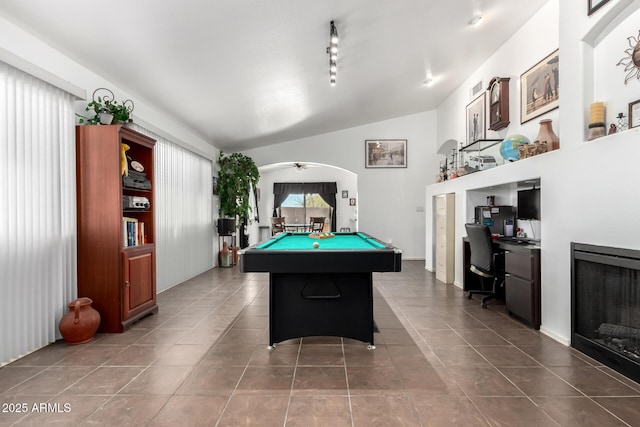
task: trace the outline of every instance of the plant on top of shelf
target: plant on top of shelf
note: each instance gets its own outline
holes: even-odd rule
[[[93,92],[92,101],[87,104],[85,111],[93,111],[93,117],[88,117],[76,114],[79,118],[79,123],[84,124],[95,125],[99,124],[126,123],[130,119],[134,106],[134,102],[128,99],[120,103],[116,101],[113,92],[105,88],[98,88]],[[100,94],[99,91],[105,91],[107,94]]]
[[[260,177],[259,172],[253,160],[249,157],[240,153],[234,153],[230,155],[226,155],[221,151],[218,161],[220,168],[217,183],[218,192],[220,197],[219,215],[234,219],[237,217],[244,221],[249,221],[251,212],[250,199],[251,189],[256,187]]]

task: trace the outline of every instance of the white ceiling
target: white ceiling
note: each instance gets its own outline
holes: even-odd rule
[[[186,0],[178,1],[148,0],[110,0],[106,2],[82,0],[1,0],[0,14],[135,96],[174,117],[215,146],[226,151],[236,151],[311,136],[435,108],[548,0]],[[330,87],[327,48],[330,20],[335,20],[340,37],[337,85]],[[476,8],[485,17],[476,27],[468,25]],[[429,75],[434,82],[428,87],[422,84]]]

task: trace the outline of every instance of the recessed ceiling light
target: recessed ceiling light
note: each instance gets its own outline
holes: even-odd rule
[[[473,16],[471,20],[469,21],[469,25],[474,26],[478,24],[482,19],[482,15],[478,15],[480,14]]]

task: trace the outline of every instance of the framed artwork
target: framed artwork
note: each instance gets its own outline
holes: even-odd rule
[[[342,190],[342,198],[348,198],[348,190]]]
[[[588,15],[592,14],[609,1],[610,0],[588,0]]]
[[[407,168],[407,139],[388,139],[386,140],[365,140],[365,168]]]
[[[636,100],[636,101],[629,103],[629,110],[628,117],[629,129],[640,126],[640,100]]]
[[[559,107],[559,50],[556,50],[521,75],[520,81],[521,91],[520,107],[521,111],[521,123],[524,123],[547,112]]]
[[[356,206],[356,199],[354,198],[350,198],[349,201],[349,205],[352,206]]]
[[[468,145],[482,139],[485,139],[485,111],[486,95],[484,91],[483,93],[466,106],[466,125],[467,145]]]

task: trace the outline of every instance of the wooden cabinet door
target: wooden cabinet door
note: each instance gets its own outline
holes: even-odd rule
[[[436,278],[445,283],[453,283],[455,272],[454,258],[455,234],[454,224],[455,198],[455,194],[444,194],[436,196],[435,205],[436,214],[435,218],[436,234],[436,250],[435,254],[436,264]]]
[[[534,322],[534,304],[533,285],[531,281],[525,280],[512,275],[506,274],[505,290],[506,304],[508,312],[517,316],[528,323],[533,324]]]
[[[507,249],[505,256],[505,269],[506,273],[505,292],[505,301],[507,310],[509,314],[513,314],[531,325],[536,329],[540,329],[541,317],[541,313],[540,268],[540,251],[535,249],[529,250],[525,248],[518,248],[519,252],[515,252],[515,249]]]
[[[505,255],[505,269],[507,272],[524,279],[533,280],[534,266],[533,267],[534,258],[532,254],[527,254],[515,253],[509,250]]]
[[[131,318],[144,311],[156,305],[155,272],[155,249],[154,245],[146,245],[139,247],[129,248],[123,252],[123,268],[122,317],[124,321]]]

